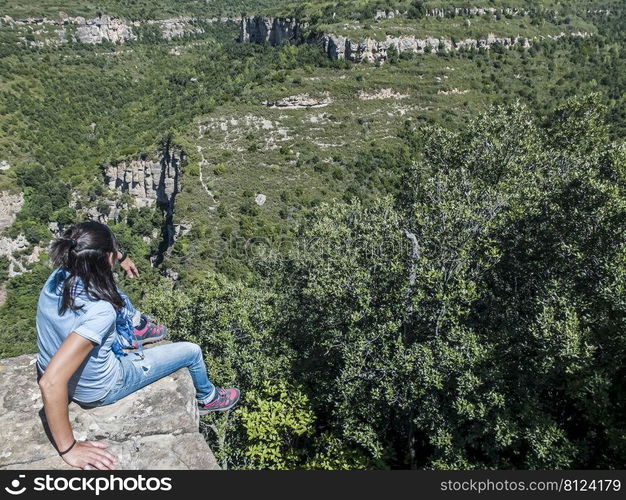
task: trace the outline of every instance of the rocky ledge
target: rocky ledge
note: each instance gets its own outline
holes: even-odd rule
[[[187,369],[182,369],[111,405],[93,409],[83,409],[74,403],[70,403],[70,419],[76,439],[98,440],[107,443],[111,452],[118,457],[118,469],[125,470],[190,469],[219,469],[217,462],[205,440],[199,432],[199,416],[195,402],[193,385]],[[72,469],[57,454],[47,435],[41,395],[36,380],[35,355],[24,355],[0,361],[0,469],[28,469],[43,470]]]
[[[320,32],[312,28],[306,23],[290,18],[254,16],[242,18],[238,41],[246,43],[268,43],[272,45],[312,43],[321,46],[324,52],[333,60],[346,60],[358,63],[362,61],[373,63],[387,61],[392,46],[398,54],[404,52],[420,54],[431,52],[448,51],[468,49],[489,49],[496,45],[509,49],[519,46],[528,47],[537,41],[548,39],[555,40],[564,37],[587,37],[592,35],[586,32],[561,33],[553,35],[530,37],[505,37],[490,33],[483,38],[455,40],[450,37],[435,37],[419,38],[412,36],[396,36],[386,35],[385,41],[368,38],[356,41],[342,35]]]

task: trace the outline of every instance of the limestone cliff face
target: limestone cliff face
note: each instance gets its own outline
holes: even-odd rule
[[[425,17],[444,17],[463,16],[465,17],[480,16],[488,14],[493,15],[525,15],[529,13],[523,9],[511,8],[481,7],[458,7],[454,8],[438,8],[430,9],[425,12]],[[396,10],[379,10],[375,12],[374,20],[389,19],[406,16],[409,12]]]
[[[76,39],[81,42],[91,44],[101,43],[105,41],[116,43],[121,43],[130,40],[136,40],[137,36],[133,32],[132,27],[120,19],[104,15],[96,18],[84,20],[80,17],[80,22],[76,29],[75,34]]]
[[[174,243],[177,236],[183,235],[190,229],[190,225],[173,223],[176,196],[181,191],[182,164],[186,158],[183,150],[172,148],[169,143],[164,143],[158,158],[152,159],[145,157],[127,160],[119,163],[106,165],[104,181],[114,195],[106,201],[108,208],[108,214],[103,214],[93,207],[89,213],[91,217],[102,221],[113,220],[118,221],[121,210],[130,207],[155,207],[163,213],[163,224],[160,230],[161,240],[157,254],[153,256],[152,264],[156,265],[160,264],[166,252]],[[156,227],[152,237],[158,237],[159,231]]]
[[[195,390],[187,369],[182,369],[111,405],[93,409],[83,409],[74,403],[69,404],[70,421],[77,440],[97,440],[108,444],[110,452],[118,458],[118,469],[127,470],[186,469],[220,469],[205,439],[199,432],[199,418],[195,397]],[[0,469],[33,469],[37,470],[72,469],[57,454],[47,435],[47,426],[39,388],[36,381],[35,355],[25,355],[0,361]]]
[[[289,42],[293,42],[298,43],[302,41],[307,24],[292,18],[276,17],[245,17],[241,20],[239,42],[267,43],[274,45],[280,45]]]
[[[157,206],[166,213],[172,212],[174,208],[175,198],[180,189],[181,163],[184,159],[184,152],[180,150],[171,150],[168,146],[157,159],[142,158],[132,159],[115,164],[105,165],[105,182],[109,188],[120,195],[126,193],[131,196],[131,205],[136,207]],[[118,211],[120,207],[115,206]]]
[[[348,60],[354,62],[382,62],[388,58],[388,52],[391,47],[395,47],[399,53],[406,52],[418,53],[457,50],[465,48],[489,49],[497,43],[508,49],[518,45],[529,47],[537,38],[511,37],[504,37],[489,33],[485,38],[477,39],[467,39],[454,41],[450,38],[437,38],[433,37],[421,38],[410,36],[393,37],[388,35],[385,40],[380,41],[371,38],[355,41],[345,36],[328,33],[320,33],[312,32],[306,36],[308,25],[289,18],[270,18],[255,17],[242,19],[239,40],[243,42],[263,43],[267,42],[273,45],[279,45],[286,42],[295,43],[314,43],[320,45],[328,56],[334,60]],[[557,35],[549,35],[537,39],[546,38],[557,39],[568,34],[561,33]],[[577,32],[568,35],[582,37],[591,36],[587,33]]]
[[[102,14],[97,18],[71,17],[61,14],[58,19],[38,18],[17,19],[7,16],[0,18],[0,25],[11,26],[24,36],[20,37],[23,43],[32,46],[60,45],[70,42],[80,42],[90,44],[97,44],[105,42],[122,43],[138,39],[138,30],[143,25],[156,26],[164,39],[169,40],[190,35],[203,34],[202,24],[233,21],[239,22],[242,18],[226,18],[228,17],[198,19],[190,17],[181,17],[165,19],[138,21],[130,21]]]
[[[6,258],[8,262],[7,274],[10,279],[26,271],[29,265],[39,260],[39,254],[42,249],[38,246],[32,247],[26,238],[22,233],[14,237],[4,236],[0,236],[0,257]],[[23,193],[13,194],[4,191],[0,195],[0,233],[8,228],[15,220],[17,215],[24,203]],[[0,297],[0,306],[3,302],[2,297]]]
[[[354,62],[366,61],[371,62],[385,61],[388,57],[388,52],[391,47],[395,47],[399,53],[406,52],[423,53],[430,49],[432,52],[456,50],[463,48],[483,48],[488,49],[497,43],[507,48],[520,44],[525,47],[531,45],[531,39],[519,37],[500,37],[490,33],[485,39],[467,39],[454,42],[448,38],[427,37],[422,39],[409,36],[403,36],[397,37],[387,36],[385,40],[379,41],[369,38],[359,41],[354,41],[344,36],[325,34],[319,38],[321,45],[330,58],[334,60],[340,60],[344,59]]]
[[[24,198],[22,193],[16,194],[12,194],[8,192],[0,192],[0,232],[9,227],[14,221],[24,202]]]
[[[522,9],[514,8],[478,7],[464,7],[458,8],[451,8],[447,9],[441,8],[428,10],[426,15],[430,17],[462,16],[482,16],[487,14],[494,15],[509,15],[513,16],[518,15],[527,15],[528,11]]]

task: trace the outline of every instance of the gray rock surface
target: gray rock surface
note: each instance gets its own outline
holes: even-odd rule
[[[22,193],[16,194],[12,194],[8,192],[0,192],[0,232],[9,227],[14,222],[18,212],[20,211],[24,202],[24,198]]]
[[[98,17],[87,19],[81,16],[71,17],[61,11],[58,18],[37,18],[15,19],[7,15],[0,17],[0,26],[10,26],[23,35],[38,35],[36,40],[28,39],[24,36],[18,38],[27,46],[45,47],[49,45],[56,46],[70,42],[80,42],[90,44],[97,44],[105,42],[111,42],[120,44],[138,39],[138,29],[143,25],[152,25],[157,27],[164,39],[169,40],[190,35],[199,35],[205,32],[201,25],[216,23],[239,22],[241,17],[223,17],[203,18],[181,17],[166,19],[155,19],[140,21],[132,21],[110,16],[103,14]]]
[[[475,39],[471,38],[455,41],[450,38],[440,38],[430,37],[421,39],[411,36],[401,36],[397,37],[387,36],[385,40],[380,41],[369,38],[356,42],[344,36],[329,34],[323,34],[306,41],[320,43],[324,50],[332,60],[338,60],[344,59],[354,62],[366,61],[371,63],[385,61],[388,57],[388,51],[392,46],[396,48],[398,52],[424,53],[428,48],[434,53],[440,51],[451,51],[466,48],[483,49],[487,50],[499,43],[503,48],[509,49],[518,46],[529,47],[536,38],[514,37],[503,37],[490,33],[485,38]],[[538,39],[548,38],[557,39],[564,36],[583,37],[591,36],[587,33],[581,32],[568,33],[561,33],[557,35],[539,36]]]
[[[76,29],[75,34],[76,38],[81,42],[91,44],[101,43],[105,41],[116,43],[121,43],[130,40],[136,40],[137,36],[133,32],[132,27],[120,19],[103,15],[96,18],[85,20],[84,24],[81,23]]]
[[[563,33],[532,38],[518,37],[503,37],[490,33],[485,38],[454,41],[450,38],[444,37],[438,38],[434,37],[420,38],[412,36],[387,36],[385,40],[376,40],[371,38],[355,41],[345,36],[331,33],[307,32],[308,28],[307,24],[291,18],[257,17],[242,17],[239,38],[240,42],[269,43],[273,45],[280,45],[287,42],[296,44],[303,43],[314,43],[320,45],[328,56],[334,60],[348,60],[354,62],[384,62],[388,57],[388,52],[391,47],[395,47],[399,53],[406,52],[423,53],[429,50],[433,52],[457,50],[465,48],[489,49],[494,45],[499,44],[506,48],[518,46],[528,47],[537,39],[557,39],[565,36],[586,37],[591,35],[585,32]],[[470,9],[466,11],[459,11],[459,15],[480,15],[491,11]],[[437,12],[433,11],[429,15],[435,16],[444,15],[445,11]]]
[[[27,250],[30,245],[24,234],[19,234],[17,237],[13,238],[6,236],[0,237],[0,256],[6,257],[9,261],[8,271],[8,277],[14,277],[26,271],[26,264],[37,260],[38,256],[38,251],[34,251],[29,255],[21,255],[27,251]]]
[[[241,20],[239,41],[243,42],[264,43],[268,43],[272,45],[280,45],[290,42],[300,42],[308,25],[292,18],[276,17],[256,17],[245,17]]]
[[[118,457],[118,470],[159,469],[220,469],[204,437],[199,432],[199,418],[194,396],[195,391],[187,369],[182,369],[111,405],[92,409],[84,409],[70,402],[70,419],[76,440],[97,440],[107,443],[111,452]],[[71,469],[57,454],[46,433],[44,412],[40,392],[36,380],[35,355],[25,355],[0,361],[0,469]]]
[[[106,165],[105,176],[105,182],[109,188],[120,195],[126,193],[131,195],[132,205],[136,207],[151,206],[156,205],[166,213],[173,212],[175,197],[180,190],[180,179],[181,173],[180,164],[184,157],[184,153],[179,150],[172,150],[168,149],[156,159],[145,158],[131,159],[115,164]],[[116,219],[119,211],[122,207],[112,201],[108,219]]]

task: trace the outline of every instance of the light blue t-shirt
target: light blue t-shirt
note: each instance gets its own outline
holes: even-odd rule
[[[89,403],[103,398],[115,384],[121,375],[121,364],[111,349],[111,345],[117,337],[116,328],[116,313],[113,305],[104,300],[91,300],[83,296],[78,296],[75,301],[77,306],[83,305],[82,309],[74,311],[68,308],[63,315],[58,314],[62,296],[55,289],[53,279],[60,269],[56,268],[46,282],[39,296],[36,319],[36,325],[38,336],[37,340],[39,352],[37,358],[38,365],[45,370],[53,356],[70,333],[74,332],[96,344],[86,359],[71,378],[68,387],[70,397],[78,402]]]

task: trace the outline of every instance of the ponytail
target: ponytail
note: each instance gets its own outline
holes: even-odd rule
[[[64,272],[52,286],[58,287],[62,279],[62,298],[60,306],[60,315],[69,309],[75,311],[83,307],[77,306],[75,300],[81,287],[89,298],[108,301],[117,309],[123,307],[124,303],[122,298],[117,290],[109,258],[111,252],[117,252],[118,244],[111,230],[106,225],[93,221],[78,224],[67,229],[61,238],[54,240],[51,246],[51,259],[54,265],[61,268]]]

